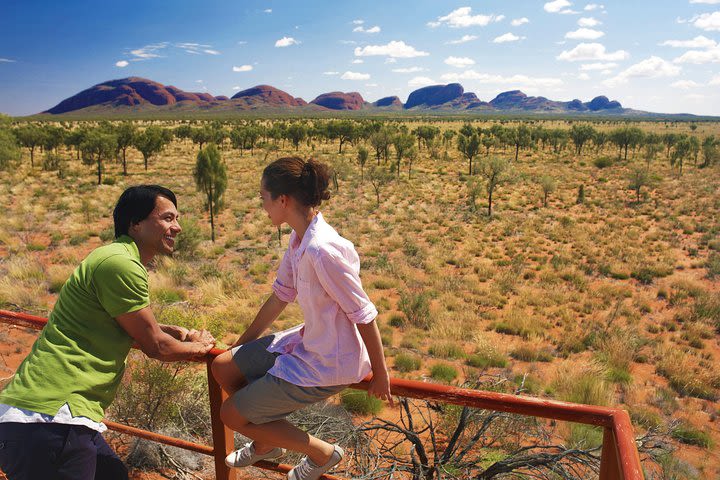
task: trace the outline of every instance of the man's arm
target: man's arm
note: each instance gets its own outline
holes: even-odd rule
[[[287,303],[280,300],[274,292],[265,302],[251,324],[233,345],[232,347],[244,344],[259,338],[262,334],[277,318],[287,305]]]
[[[388,401],[392,407],[394,404],[390,390],[389,374],[386,366],[380,333],[375,320],[364,324],[355,324],[365,345],[370,359],[373,375],[369,385],[368,394]]]
[[[120,315],[116,319],[119,325],[134,339],[141,350],[149,357],[163,361],[175,361],[188,360],[205,355],[215,344],[214,338],[206,331],[201,331],[194,335],[185,334],[186,341],[177,340],[174,336],[165,332],[157,322],[150,307],[146,307],[137,311]]]

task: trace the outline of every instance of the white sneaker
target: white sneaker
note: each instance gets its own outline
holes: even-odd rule
[[[321,475],[328,471],[341,462],[344,455],[343,449],[336,445],[334,445],[334,451],[330,459],[325,465],[321,466],[315,465],[307,456],[303,457],[299,464],[292,469],[288,474],[288,480],[315,480],[319,479]]]
[[[277,447],[264,454],[260,455],[255,453],[254,445],[252,442],[244,445],[244,447],[232,452],[226,457],[225,462],[228,467],[245,467],[253,464],[261,460],[277,458],[285,454],[285,450],[281,448]]]

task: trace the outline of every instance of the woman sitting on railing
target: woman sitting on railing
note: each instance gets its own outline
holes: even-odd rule
[[[343,450],[308,434],[284,420],[288,414],[338,393],[349,385],[361,381],[372,369],[373,376],[368,393],[391,402],[389,379],[376,320],[377,311],[363,290],[359,276],[359,257],[352,243],[340,236],[314,208],[328,198],[329,173],[325,164],[293,157],[279,159],[266,167],[261,180],[260,193],[263,207],[274,225],[288,224],[293,228],[287,250],[279,267],[272,294],[262,307],[252,323],[229,351],[217,357],[212,366],[214,377],[231,396],[222,406],[221,417],[225,425],[254,440],[226,457],[226,463],[232,467],[245,467],[263,459],[277,458],[283,454],[285,448],[304,453],[306,457],[287,475],[290,480],[316,479],[343,460]],[[296,299],[302,309],[305,323],[291,329],[259,338],[288,304]]]

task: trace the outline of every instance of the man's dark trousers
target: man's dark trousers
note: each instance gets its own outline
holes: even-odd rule
[[[10,480],[127,480],[128,472],[122,462],[107,444],[100,433],[83,426],[52,423],[11,423],[0,423],[0,467]]]

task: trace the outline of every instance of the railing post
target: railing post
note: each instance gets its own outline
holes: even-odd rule
[[[211,366],[214,358],[208,358],[207,363],[207,370],[209,397],[215,468],[217,480],[235,480],[235,472],[224,464],[224,459],[234,448],[234,436],[233,431],[227,428],[222,422],[220,418],[220,408],[223,401],[227,396],[212,375]]]
[[[624,480],[623,474],[620,466],[616,440],[614,434],[613,429],[609,427],[604,427],[602,452],[599,479],[602,480]]]

